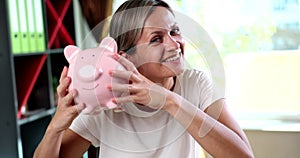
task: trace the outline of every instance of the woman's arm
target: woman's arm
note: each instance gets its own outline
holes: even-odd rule
[[[89,147],[90,143],[68,129],[72,122],[85,107],[83,104],[73,105],[73,100],[77,93],[75,90],[68,92],[67,89],[71,82],[70,78],[67,77],[67,73],[68,69],[65,67],[62,72],[60,79],[60,84],[57,88],[58,96],[58,103],[55,114],[49,125],[42,140],[36,149],[34,155],[35,158],[43,158],[50,157],[52,158],[59,157],[64,154],[65,151],[71,151],[67,149],[76,148],[77,150],[72,151],[72,157],[81,156],[84,151]],[[81,144],[80,147],[76,145]]]
[[[203,111],[179,95],[153,83],[138,72],[132,63],[123,57],[116,55],[112,57],[118,61],[129,71],[119,71],[115,70],[111,72],[112,76],[131,80],[131,84],[125,85],[120,85],[116,84],[109,87],[111,90],[123,92],[129,92],[130,95],[117,98],[114,100],[118,103],[133,102],[148,106],[154,109],[162,109],[166,111],[185,127],[186,129],[203,148],[215,157],[235,157],[239,158],[246,157],[254,157],[252,150],[244,133],[228,111],[228,108],[223,98],[210,105],[205,111]]]
[[[176,94],[171,92],[164,107],[165,110],[167,111],[181,123],[200,145],[209,153],[214,157],[235,157],[239,158],[246,157],[254,157],[251,147],[247,139],[245,134],[231,115],[226,104],[224,99],[218,100],[208,107],[204,112],[199,109],[184,99],[180,96]]]

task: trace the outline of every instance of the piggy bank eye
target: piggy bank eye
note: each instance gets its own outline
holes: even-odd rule
[[[84,59],[84,57],[81,57],[81,59]]]
[[[92,54],[92,57],[95,57],[95,54]]]

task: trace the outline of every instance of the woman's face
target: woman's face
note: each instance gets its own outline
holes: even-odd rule
[[[144,28],[141,36],[136,45],[136,52],[130,56],[129,60],[133,62],[141,74],[153,81],[158,81],[162,79],[180,74],[184,69],[183,54],[184,42],[180,32],[179,27],[175,21],[175,18],[171,12],[165,8],[161,7],[157,7],[146,20]]]

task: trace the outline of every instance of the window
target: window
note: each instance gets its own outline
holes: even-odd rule
[[[283,117],[300,119],[300,0],[246,0],[242,1],[236,0],[188,0],[174,0],[170,3],[177,3],[179,12],[187,15],[199,23],[208,33],[216,45],[223,62],[226,80],[226,96],[233,112],[239,118],[244,118],[245,116],[256,119],[283,119]],[[186,58],[191,67],[196,67],[201,69],[205,69],[205,60],[203,63],[203,56],[186,51]],[[192,50],[190,45],[187,50]]]

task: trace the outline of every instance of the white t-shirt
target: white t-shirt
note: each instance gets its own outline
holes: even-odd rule
[[[100,146],[100,152],[99,157],[102,158],[158,158],[200,158],[201,147],[179,123],[171,116],[167,112],[162,110],[152,111],[147,110],[143,107],[132,103],[125,104],[125,111],[117,113],[110,110],[103,111],[98,115],[79,115],[73,122],[70,129],[89,141],[96,147]],[[202,71],[194,70],[186,70],[176,78],[176,83],[174,88],[174,92],[180,95],[194,105],[204,111],[212,102],[220,98],[213,98],[213,93],[212,82]]]

